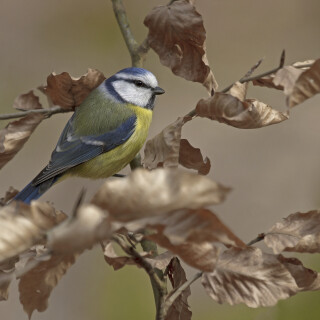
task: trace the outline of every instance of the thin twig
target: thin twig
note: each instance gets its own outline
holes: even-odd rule
[[[275,73],[280,69],[283,68],[284,63],[285,59],[285,50],[283,50],[281,54],[279,65],[275,68],[271,70],[255,76],[249,77],[245,77],[239,80],[240,83],[243,83],[255,80],[269,75]],[[230,90],[231,88],[234,84],[232,84],[222,90],[221,92],[224,93]]]
[[[135,39],[130,28],[128,20],[124,6],[122,0],[112,0],[113,8],[117,21],[126,44],[131,57],[132,62],[132,66],[140,67],[143,64],[144,58],[149,49],[149,46],[147,40],[145,40],[139,45]]]
[[[49,117],[54,114],[61,113],[65,113],[74,111],[71,109],[66,109],[62,108],[59,106],[54,106],[54,107],[43,109],[37,109],[25,111],[17,112],[18,113],[4,114],[0,115],[0,120],[6,120],[10,119],[19,118],[32,114],[44,114]]]
[[[256,76],[248,77],[244,77],[239,80],[240,83],[243,83],[251,81],[267,76],[276,72],[283,67],[285,59],[285,51],[283,50],[281,55],[279,65],[275,68],[269,71],[263,73]],[[197,116],[196,109],[194,109],[189,112],[189,113],[184,116],[187,116],[193,117]],[[232,83],[232,84],[228,86],[221,91],[218,92],[225,93],[230,90],[234,83]],[[263,60],[259,60],[258,63],[253,66],[250,70],[254,71],[260,64],[262,61]]]
[[[194,282],[202,276],[203,272],[197,272],[192,278],[185,282],[179,287],[177,288],[173,294],[166,299],[165,304],[165,312],[167,312],[174,302],[183,292],[186,289]]]
[[[260,234],[254,239],[247,243],[247,246],[250,246],[256,243],[261,241],[265,238],[265,234],[263,233]]]

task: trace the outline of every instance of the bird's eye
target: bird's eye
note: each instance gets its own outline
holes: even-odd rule
[[[145,84],[141,81],[139,80],[135,80],[137,81],[134,81],[134,84],[138,87],[143,87],[144,85]]]

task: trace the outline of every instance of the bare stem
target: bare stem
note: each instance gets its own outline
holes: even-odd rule
[[[261,241],[265,238],[265,234],[263,233],[260,234],[254,239],[247,243],[247,246],[250,246],[256,243]]]
[[[117,21],[126,44],[131,57],[132,62],[132,66],[141,67],[143,64],[145,56],[149,49],[149,46],[147,40],[145,40],[139,45],[135,39],[130,28],[125,8],[123,4],[122,0],[112,0],[113,8]]]
[[[267,76],[276,72],[280,69],[283,68],[285,59],[285,51],[283,50],[281,55],[279,65],[275,68],[271,70],[260,74],[255,76],[249,77],[251,76],[245,76],[239,80],[240,83],[244,83],[258,79]],[[250,70],[247,74],[249,75],[261,64],[262,60],[259,60]],[[196,110],[194,109],[190,111],[186,116],[190,116],[193,117],[197,115]],[[221,91],[220,92],[224,93],[230,90],[234,83],[232,83],[232,84],[228,86]],[[304,66],[302,67],[306,67],[308,66]]]
[[[113,238],[127,254],[131,256],[135,259],[136,263],[140,265],[148,274],[153,288],[156,306],[156,320],[164,320],[164,312],[165,296],[167,292],[166,282],[162,280],[162,272],[159,276],[158,270],[152,267],[152,265],[145,259],[139,253],[134,247],[125,242],[121,236],[115,235]]]
[[[49,117],[54,114],[61,113],[65,113],[73,111],[72,109],[66,109],[62,108],[59,106],[54,106],[54,107],[43,109],[37,109],[25,111],[21,111],[16,113],[6,114],[4,114],[0,115],[0,120],[5,120],[17,118],[21,118],[28,115],[33,114],[44,114],[48,117]]]

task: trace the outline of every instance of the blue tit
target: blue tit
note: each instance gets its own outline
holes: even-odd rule
[[[156,96],[166,92],[159,87],[156,77],[150,72],[142,68],[127,68],[120,71],[103,82],[97,88],[92,91],[75,111],[65,127],[51,156],[49,163],[14,199],[29,203],[34,199],[37,199],[56,183],[70,176],[77,176],[95,179],[111,177],[125,167],[136,155],[142,147],[146,139],[151,121]]]

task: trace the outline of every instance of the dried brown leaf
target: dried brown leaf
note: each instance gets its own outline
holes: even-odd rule
[[[223,201],[226,195],[230,189],[223,186],[203,176],[181,171],[176,169],[163,168],[159,168],[152,171],[141,169],[137,169],[125,178],[106,181],[92,199],[92,203],[103,209],[107,209],[113,219],[120,221],[130,221],[141,218],[156,215],[181,209],[195,209],[212,204],[217,204]]]
[[[202,283],[210,297],[214,300],[220,303],[228,303],[232,305],[240,303],[245,303],[248,307],[270,306],[275,305],[279,300],[288,298],[300,291],[299,284],[311,283],[310,274],[310,270],[305,268],[296,261],[275,255],[263,253],[259,248],[247,247],[246,249],[234,248],[229,249],[222,253],[215,269],[212,273],[205,273],[202,279]]]
[[[145,17],[144,24],[149,28],[148,41],[150,46],[159,56],[161,63],[171,69],[173,73],[188,80],[202,83],[210,93],[217,88],[217,84],[208,64],[205,45],[206,33],[203,23],[202,16],[198,13],[193,5],[184,0],[180,0],[166,6],[157,6]]]
[[[284,90],[284,89],[283,85],[279,84],[277,85],[274,83],[275,73],[256,79],[252,80],[253,85],[276,89],[279,90]],[[298,68],[301,70],[305,70],[309,69],[311,64],[312,64],[316,61],[314,60],[305,60],[307,61],[300,62],[296,62],[291,65],[291,67],[294,67],[294,69]],[[290,66],[285,66],[284,69],[290,67]]]
[[[244,243],[210,211],[206,209],[200,209],[196,210],[181,210],[164,214],[163,215],[142,219],[125,225],[128,231],[136,232],[144,228],[155,231],[147,236],[147,237],[161,246],[173,252],[190,265],[198,269],[206,271],[212,271],[216,262],[218,252],[212,243],[221,243],[227,246],[232,246],[245,247]]]
[[[19,96],[15,98],[13,105],[13,108],[24,111],[29,110],[42,109],[42,106],[39,101],[39,97],[34,94],[32,89],[28,93],[19,95]]]
[[[180,141],[179,162],[181,165],[189,169],[193,169],[197,170],[199,174],[206,175],[209,173],[211,166],[210,160],[207,156],[204,160],[201,153],[201,152],[199,148],[195,148],[185,139],[181,139]]]
[[[313,253],[320,252],[320,212],[317,210],[304,213],[295,213],[290,215],[274,225],[265,235],[264,241],[268,247],[272,248],[275,253],[279,253],[283,251],[306,252]]]
[[[143,160],[143,164],[145,168],[152,169],[163,166],[164,167],[177,167],[179,163],[179,155],[181,135],[181,130],[183,125],[192,119],[189,117],[182,117],[184,118],[179,118],[173,123],[169,125],[153,138],[147,141],[144,151],[145,156]]]
[[[287,97],[287,104],[289,107],[293,107],[297,105],[310,98],[316,94],[320,92],[320,58],[311,65],[311,67],[303,71],[303,70],[292,67],[291,66],[282,68],[277,72],[273,81],[276,85],[280,85],[284,87],[284,93]]]
[[[52,291],[62,277],[70,267],[74,264],[76,256],[74,253],[69,255],[54,255],[47,261],[41,261],[36,267],[29,271],[21,277],[19,284],[20,301],[23,306],[24,311],[27,313],[30,319],[33,312],[35,310],[42,312],[48,308],[48,299]]]
[[[175,299],[173,303],[168,310],[166,314],[165,320],[174,320],[178,319],[187,320],[191,320],[192,314],[189,307],[187,299],[192,294],[189,286],[179,295],[179,297]],[[171,297],[173,293],[175,293],[177,289],[187,281],[186,274],[180,263],[178,258],[173,258],[170,263],[168,267],[168,275],[173,289],[166,298],[167,299]]]
[[[57,211],[47,203],[33,202],[30,206],[20,202],[14,202],[9,205],[4,207],[0,211],[0,262],[13,257],[29,248],[33,245],[42,241],[46,231],[62,221],[66,216],[61,212]]]
[[[78,210],[76,215],[70,218],[49,231],[47,234],[47,247],[55,251],[53,252],[66,253],[81,252],[85,249],[91,248],[95,244],[102,240],[110,238],[112,234],[112,231],[109,219],[107,213],[94,205],[83,205]]]
[[[218,249],[211,243],[207,242],[195,243],[186,241],[180,244],[172,244],[166,236],[160,231],[157,233],[148,235],[148,239],[153,241],[162,247],[168,249],[173,253],[181,258],[184,262],[193,267],[202,271],[211,272],[214,268],[216,264],[218,256]]]
[[[199,117],[204,117],[230,125],[237,128],[246,129],[251,129],[264,127],[269,125],[276,124],[288,119],[288,116],[281,112],[274,109],[260,101],[253,99],[240,100],[236,96],[244,98],[244,85],[237,82],[231,90],[231,94],[216,92],[213,97],[206,99],[202,99],[197,103],[196,110]]]
[[[40,114],[30,114],[18,120],[9,123],[4,129],[0,130],[0,168],[1,168],[14,157],[23,146],[29,138],[32,133],[44,118],[44,115]]]
[[[89,68],[86,74],[82,76],[79,78],[72,78],[73,80],[72,93],[74,97],[75,105],[75,106],[79,106],[92,90],[99,86],[106,78],[104,77],[103,73],[96,69],[93,69]]]
[[[9,201],[14,198],[13,197],[19,193],[19,191],[12,187],[8,187],[10,188],[6,191],[5,196],[0,198],[0,206],[2,206],[6,205],[8,201]]]
[[[258,86],[265,87],[273,89],[282,90],[284,89],[283,86],[279,85],[275,85],[273,81],[275,77],[275,74],[273,74],[253,80],[252,83],[254,86]]]
[[[58,105],[63,108],[70,109],[79,106],[82,102],[93,89],[100,85],[105,78],[103,74],[99,71],[95,69],[88,69],[87,73],[79,78],[73,78],[66,72],[57,75],[54,73],[50,74],[47,79],[47,86],[43,87],[42,90],[50,99],[54,105]]]

